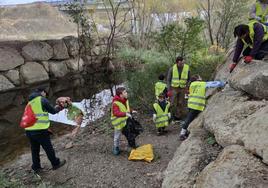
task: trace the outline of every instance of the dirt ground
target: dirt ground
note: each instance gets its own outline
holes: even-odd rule
[[[30,169],[31,163],[31,155],[28,153],[23,155],[17,160],[11,164],[5,166],[4,171],[10,181],[16,182],[17,181],[23,182],[26,187],[37,187],[38,185],[43,187],[131,187],[151,187],[155,188],[160,187],[163,179],[163,174],[169,162],[173,157],[175,151],[180,144],[178,133],[180,128],[179,124],[171,124],[168,128],[168,133],[157,137],[155,128],[151,119],[149,116],[139,115],[137,119],[141,122],[145,130],[137,139],[137,144],[141,145],[148,144],[153,144],[155,159],[150,163],[139,161],[140,162],[129,161],[128,158],[129,153],[126,140],[122,135],[121,140],[121,150],[123,150],[119,156],[112,155],[113,137],[113,132],[109,124],[109,117],[104,117],[85,128],[84,127],[73,141],[73,146],[67,149],[66,146],[72,140],[66,135],[53,140],[57,156],[68,161],[66,165],[55,171],[51,170],[50,164],[42,150],[41,159],[44,169],[40,176],[33,174]]]

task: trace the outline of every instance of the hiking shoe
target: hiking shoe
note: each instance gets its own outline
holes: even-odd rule
[[[32,169],[35,174],[37,174],[41,173],[44,168],[40,167],[41,168],[33,169]]]
[[[113,150],[113,154],[115,155],[119,155],[120,153],[119,147],[114,147]]]
[[[179,137],[181,142],[182,141],[183,141],[187,139],[189,137],[185,134],[181,134]]]
[[[63,164],[64,166],[66,162],[65,158],[64,160],[61,160],[59,164],[55,166],[53,166],[53,170],[55,170],[63,166]]]

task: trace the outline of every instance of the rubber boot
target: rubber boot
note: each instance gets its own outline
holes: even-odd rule
[[[113,150],[113,154],[117,156],[118,154],[119,156],[120,152],[119,147],[114,147]]]

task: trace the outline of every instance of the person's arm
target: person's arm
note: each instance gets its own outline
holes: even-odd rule
[[[173,67],[171,67],[168,72],[167,79],[167,89],[170,90],[171,88],[172,74]]]
[[[210,82],[206,82],[206,88],[213,88],[224,87],[225,86],[225,82],[219,81],[208,81]]]
[[[63,109],[59,106],[55,106],[54,108],[49,102],[48,99],[47,99],[43,97],[42,97],[41,101],[43,110],[51,114],[55,114],[62,110]]]
[[[236,47],[235,48],[235,52],[233,57],[233,61],[234,63],[238,63],[239,58],[242,52],[244,45],[244,44],[241,39],[237,39]]]
[[[253,48],[250,52],[250,57],[251,55],[254,59],[255,56],[258,52],[260,48],[263,41],[264,34],[264,30],[262,25],[257,23],[258,24],[254,24],[254,33],[255,31],[254,37]]]

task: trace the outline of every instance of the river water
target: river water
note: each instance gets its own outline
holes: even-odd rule
[[[43,84],[41,84],[49,89],[49,96],[48,98],[54,105],[56,98],[63,96],[71,97],[72,101],[77,102],[75,104],[82,108],[85,113],[85,120],[86,124],[104,115],[104,109],[111,101],[112,95],[112,91],[120,81],[112,79],[110,74],[109,76],[102,74],[93,74],[89,75],[78,75]],[[34,89],[40,85],[36,85],[36,86],[29,88],[8,92],[4,93],[0,93],[0,165],[12,160],[24,152],[28,150],[30,146],[22,128],[19,127],[19,123],[25,107],[28,101],[28,96]],[[61,123],[52,122],[51,125],[53,131],[58,135],[69,133],[74,128],[70,125],[65,125]]]

